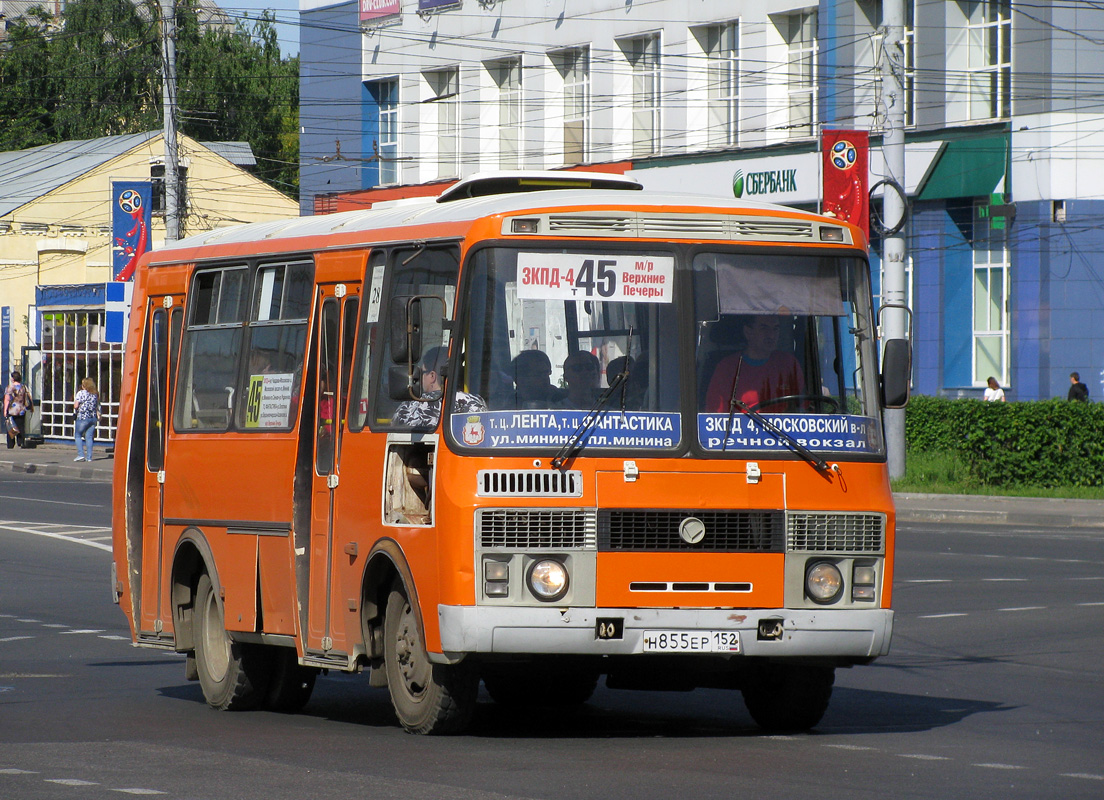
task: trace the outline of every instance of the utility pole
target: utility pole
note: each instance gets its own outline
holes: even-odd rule
[[[886,168],[882,218],[885,227],[890,233],[883,237],[883,272],[882,303],[884,308],[882,322],[882,341],[907,338],[909,334],[906,276],[906,256],[904,232],[905,213],[904,104],[903,79],[904,0],[882,0],[882,11],[884,35],[880,68],[883,89],[882,98],[885,108],[883,135],[883,152]],[[885,424],[889,470],[891,478],[899,478],[905,473],[905,409],[886,409]]]
[[[180,238],[180,212],[179,161],[176,124],[177,94],[175,63],[175,0],[160,0],[162,44],[163,114],[165,213],[166,241],[174,241]]]

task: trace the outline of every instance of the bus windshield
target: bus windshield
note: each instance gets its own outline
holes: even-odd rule
[[[758,412],[810,449],[834,453],[881,453],[872,323],[865,263],[859,259],[822,256],[751,254],[716,249],[694,251],[641,244],[635,248],[548,250],[490,247],[474,253],[470,266],[469,307],[461,336],[462,357],[450,390],[478,396],[484,403],[452,413],[448,426],[459,446],[513,450],[559,448],[585,427],[580,443],[585,450],[669,451],[687,446],[717,457],[747,455],[748,451],[793,451],[792,445],[769,433],[746,411]],[[692,304],[679,300],[679,286],[692,287]],[[597,399],[616,381],[613,395],[596,411]],[[694,380],[687,383],[682,364],[694,364]],[[692,325],[679,317],[693,312]],[[691,281],[675,277],[686,270]]]

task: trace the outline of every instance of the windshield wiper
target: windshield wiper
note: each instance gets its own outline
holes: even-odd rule
[[[730,422],[733,409],[738,409],[743,413],[753,419],[760,425],[785,443],[819,472],[827,477],[834,471],[826,461],[802,445],[793,437],[784,431],[759,412],[754,410],[735,397],[735,391],[730,399]],[[726,445],[728,436],[726,433]]]
[[[583,440],[588,432],[593,428],[604,408],[620,386],[627,380],[628,374],[627,361],[626,367],[611,380],[608,386],[599,397],[590,411],[585,415],[580,423],[552,460],[550,465],[554,469],[559,469],[585,446]]]

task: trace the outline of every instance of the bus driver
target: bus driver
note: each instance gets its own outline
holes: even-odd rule
[[[443,369],[448,359],[448,351],[446,346],[437,346],[426,351],[420,363],[422,392],[419,399],[404,401],[397,408],[392,420],[393,425],[423,429],[435,428],[440,417],[444,384]],[[486,402],[477,395],[457,390],[453,408],[453,412],[479,412],[487,410]]]
[[[727,413],[733,397],[754,410],[780,398],[803,394],[804,386],[801,368],[794,355],[779,350],[780,318],[776,316],[756,316],[747,318],[742,327],[745,344],[743,351],[727,356],[718,363],[707,389],[704,412]]]

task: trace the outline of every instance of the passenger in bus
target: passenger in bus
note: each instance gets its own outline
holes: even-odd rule
[[[440,419],[444,382],[444,369],[448,359],[448,350],[446,346],[439,346],[427,350],[420,363],[421,373],[421,396],[416,400],[408,400],[399,404],[392,419],[393,425],[422,429],[434,429]],[[476,413],[487,410],[486,402],[479,395],[457,390],[452,409],[454,413]]]
[[[590,409],[601,395],[600,382],[600,360],[589,351],[579,350],[569,355],[563,365],[565,378],[567,383],[567,393],[561,404],[567,408]]]
[[[620,356],[611,360],[607,366],[606,373],[607,385],[612,385],[618,375],[625,371],[626,376],[623,388],[626,408],[637,409],[642,409],[647,389],[647,382],[648,378],[646,354],[642,354],[639,359],[635,359],[630,356]],[[623,389],[618,389],[619,396]]]
[[[706,391],[704,412],[729,413],[732,397],[755,410],[782,412],[789,410],[781,404],[772,405],[771,401],[804,394],[804,382],[800,364],[794,356],[778,349],[782,320],[777,316],[754,316],[745,320],[741,326],[744,342],[742,351],[726,356],[717,364]]]
[[[525,409],[554,408],[561,406],[566,394],[563,390],[553,385],[550,380],[552,370],[550,358],[542,351],[533,349],[521,351],[513,360],[512,367],[516,389],[516,407]]]

